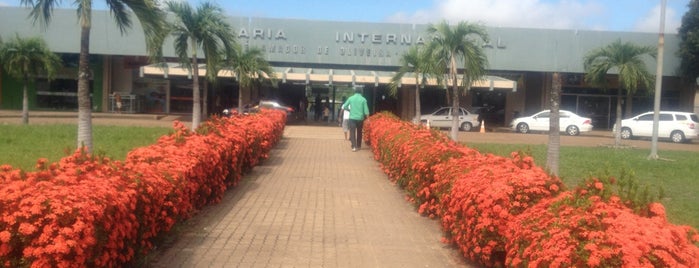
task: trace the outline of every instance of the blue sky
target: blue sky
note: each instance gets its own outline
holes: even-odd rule
[[[228,14],[244,16],[320,20],[377,22],[422,23],[438,22],[443,20],[479,22],[492,27],[512,27],[601,30],[610,31],[628,31],[657,32],[659,28],[660,0],[425,0],[421,1],[413,0],[310,0],[300,1],[278,0],[253,0],[241,1],[209,0],[224,8]],[[667,0],[666,19],[666,32],[676,32],[690,0]],[[21,1],[0,0],[0,5],[19,6]],[[104,1],[94,0],[95,8],[104,8]],[[200,0],[188,0],[193,5],[197,5]],[[64,0],[64,5],[68,6],[74,1]]]

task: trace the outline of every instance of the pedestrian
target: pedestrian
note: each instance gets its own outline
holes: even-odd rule
[[[316,94],[316,96],[314,102],[314,121],[318,121],[321,119],[323,106],[322,105],[322,100],[320,94]]]
[[[346,102],[342,105],[342,109],[349,109],[349,119],[348,124],[349,128],[351,145],[352,151],[355,152],[361,148],[363,125],[364,120],[369,116],[369,112],[368,108],[367,101],[361,94],[361,89],[355,89],[354,95],[348,98]]]
[[[329,109],[327,105],[324,105],[323,108],[322,114],[322,118],[323,122],[328,123],[329,121],[330,110]]]
[[[114,96],[115,102],[117,113],[121,113],[122,105],[122,98],[120,94],[116,92],[114,92]]]
[[[344,134],[344,138],[345,140],[349,140],[348,133],[349,135],[349,116],[351,107],[348,105],[347,109],[342,109],[341,107],[341,119],[340,117],[341,122],[340,124],[342,128]]]

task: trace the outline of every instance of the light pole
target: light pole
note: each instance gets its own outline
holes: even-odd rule
[[[660,108],[662,84],[663,70],[664,35],[665,14],[666,2],[668,0],[661,0],[660,23],[658,45],[657,65],[656,72],[654,107],[653,124],[651,151],[648,159],[656,160],[659,159],[657,149],[659,121],[659,112]]]

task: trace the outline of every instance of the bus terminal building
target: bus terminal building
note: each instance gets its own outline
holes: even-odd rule
[[[301,100],[308,99],[313,106],[317,100],[330,105],[334,115],[342,99],[351,95],[354,88],[362,88],[372,113],[390,111],[407,121],[417,113],[426,114],[442,106],[449,106],[444,86],[429,84],[420,89],[422,111],[415,111],[415,87],[417,82],[412,74],[404,77],[396,94],[390,94],[389,83],[401,64],[400,58],[412,46],[422,46],[429,42],[425,24],[372,23],[241,17],[229,16],[229,23],[233,26],[238,43],[244,48],[257,47],[265,51],[265,58],[275,69],[273,83],[265,84],[239,94],[235,74],[226,70],[219,72],[217,83],[201,82],[208,113],[216,113],[237,105],[239,97],[247,104],[268,97],[298,109]],[[658,33],[648,33],[489,27],[485,25],[491,40],[479,41],[489,60],[488,75],[473,84],[470,91],[463,95],[460,103],[466,108],[488,110],[496,125],[505,126],[517,114],[528,115],[547,108],[554,72],[563,74],[561,108],[592,118],[596,129],[610,129],[614,121],[617,87],[613,82],[607,90],[588,85],[584,81],[583,57],[590,51],[618,40],[656,47],[658,43]],[[94,112],[110,112],[114,110],[114,92],[122,96],[125,112],[163,114],[191,114],[192,86],[191,74],[177,63],[171,38],[163,46],[168,68],[162,68],[148,61],[143,33],[138,22],[122,36],[109,11],[93,11],[90,46],[92,107]],[[16,37],[42,37],[53,51],[61,56],[64,66],[54,80],[40,79],[29,90],[30,110],[77,110],[77,67],[80,37],[79,23],[74,9],[57,9],[49,25],[44,29],[28,17],[30,9],[19,7],[0,7],[0,35],[4,41]],[[675,34],[666,34],[662,86],[661,109],[699,112],[696,79],[683,80],[678,74],[680,60],[675,53],[679,48],[679,37]],[[22,82],[2,72],[0,76],[0,109],[22,109]],[[631,103],[632,115],[653,109],[653,89],[641,90],[633,96]],[[655,73],[656,61],[648,58],[648,71]],[[610,74],[609,81],[615,81],[615,74]]]

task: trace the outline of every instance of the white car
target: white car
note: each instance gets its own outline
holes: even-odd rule
[[[544,110],[531,116],[518,118],[514,119],[510,126],[514,131],[522,133],[527,133],[531,131],[540,131],[549,132],[550,110]],[[578,135],[582,132],[587,132],[591,131],[593,127],[591,123],[592,122],[590,118],[582,117],[569,111],[563,110],[559,110],[560,122],[559,120],[560,131],[572,136]]]
[[[426,124],[429,122],[430,127],[445,128],[450,128],[452,124],[452,118],[453,118],[451,113],[452,107],[442,107],[437,110],[431,114],[421,115],[421,123]],[[464,108],[460,108],[459,119],[459,126],[460,130],[465,131],[471,131],[475,127],[479,127],[480,123],[478,120],[478,115],[470,112]]]
[[[660,111],[659,116],[658,138],[668,138],[674,142],[679,143],[699,137],[699,116],[693,113],[670,111]],[[624,139],[630,139],[636,137],[652,137],[653,123],[654,112],[647,112],[631,118],[622,120],[621,123],[621,137]]]

